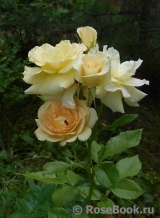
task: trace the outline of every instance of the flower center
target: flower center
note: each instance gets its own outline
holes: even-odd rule
[[[54,119],[54,122],[58,128],[64,128],[64,124],[65,126],[69,125],[69,122],[68,122],[66,117],[62,116],[58,116],[58,117]]]
[[[69,122],[66,120],[68,119],[64,120],[64,123],[67,125],[69,125]]]
[[[86,64],[86,67],[91,68],[95,68],[96,66],[96,64],[94,62],[90,61],[89,60]]]

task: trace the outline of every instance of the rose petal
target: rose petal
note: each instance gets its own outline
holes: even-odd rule
[[[122,63],[119,67],[119,78],[123,80],[125,80],[134,75],[136,70],[141,64],[143,62],[140,58],[138,61],[127,61]]]
[[[77,135],[72,137],[69,138],[69,137],[66,139],[60,142],[61,146],[67,145],[65,144],[68,142],[72,142],[76,140],[77,139]]]
[[[86,126],[84,126],[83,130],[81,132],[78,136],[78,138],[79,140],[84,141],[88,140],[88,139],[91,135],[92,132],[90,128]]]
[[[23,79],[25,82],[30,84],[37,83],[42,80],[43,80],[44,76],[45,78],[45,74],[46,73],[42,72],[42,69],[38,67],[30,68],[32,67],[26,67],[25,65],[25,71],[23,73],[24,77]]]
[[[43,129],[39,127],[35,132],[36,136],[38,139],[38,140],[43,141],[47,140],[52,142],[56,142],[61,141],[63,140],[64,136],[50,135],[46,133],[46,132],[42,130]]]
[[[88,127],[93,128],[93,127],[98,119],[97,113],[95,109],[93,108],[89,108],[89,118],[87,123],[86,124]]]
[[[74,59],[68,59],[63,61],[60,63],[60,67],[61,69],[57,72],[60,73],[66,73],[70,71],[72,71],[70,70],[74,67],[73,66]]]
[[[103,47],[103,52],[106,54],[110,61],[114,61],[115,62],[120,63],[120,56],[118,51],[112,47],[107,50],[107,45],[106,45],[104,46]]]
[[[118,71],[120,64],[120,63],[113,61],[112,60],[110,68],[111,70],[111,77],[119,77],[119,69]]]
[[[96,97],[100,99],[102,99],[107,93],[107,92],[104,88],[104,86],[100,85],[101,86],[97,86],[96,89]]]
[[[124,100],[127,104],[128,105],[134,107],[138,107],[140,105],[136,102],[132,102],[127,99],[124,99]]]
[[[113,84],[108,84],[110,85],[106,85],[105,88],[106,91],[114,92],[118,90],[120,90],[122,92],[122,96],[126,98],[131,96],[130,95],[130,94],[127,90],[125,86],[120,85],[116,84],[117,85]]]
[[[52,92],[53,94],[54,95],[59,94],[59,92],[61,92],[65,89],[67,89],[74,84],[74,75],[72,71],[71,73],[63,74],[46,75],[45,78],[38,83],[33,85],[28,89],[24,92],[27,94],[33,94],[50,95]]]
[[[131,97],[127,98],[125,98],[126,100],[135,103],[133,102],[138,102],[139,101],[147,95],[147,94],[142,92],[134,87],[129,86],[127,87],[126,88],[129,93],[130,93]]]
[[[148,81],[144,79],[142,80],[134,78],[129,78],[126,80],[121,82],[121,84],[129,86],[136,86],[136,87],[144,85],[144,84],[149,85],[149,81]]]
[[[78,86],[79,85],[75,84],[69,88],[65,91],[64,92],[63,96],[62,97],[62,104],[64,107],[71,108],[71,109],[75,108],[75,102],[73,96],[74,98],[74,95],[78,88]]]
[[[102,103],[103,103],[108,107],[114,112],[119,112],[124,113],[124,110],[122,102],[122,96],[120,91],[115,91],[117,92],[107,92],[107,93],[104,98],[101,99]]]
[[[44,60],[43,55],[46,50],[54,49],[54,47],[46,43],[39,47],[40,46],[37,46],[30,50],[28,54],[29,60],[30,61],[34,63],[39,66],[42,66],[44,62]]]

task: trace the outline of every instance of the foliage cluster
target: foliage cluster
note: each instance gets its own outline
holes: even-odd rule
[[[63,186],[56,184],[61,183],[60,180],[65,177],[67,184],[74,188],[75,184],[80,183],[78,175],[67,169],[67,168],[74,169],[73,154],[69,145],[61,148],[53,146],[51,143],[44,144],[45,148],[39,154],[34,152],[26,154],[23,161],[19,154],[13,156],[4,151],[0,152],[1,163],[0,170],[2,177],[2,184],[3,186],[1,192],[2,204],[0,205],[1,217],[13,218],[18,217],[35,218],[46,217],[53,218],[55,214],[61,214],[62,217],[68,217],[66,210],[72,214],[73,205],[80,205],[84,207],[86,203],[83,197],[79,195],[76,197],[69,192],[72,190],[63,190]],[[118,162],[117,166],[121,173],[122,177],[130,176],[131,177],[137,173],[141,167],[137,156],[133,156],[136,152],[133,150],[125,150],[127,147],[136,145],[138,143],[137,138],[139,131],[129,131],[125,133],[120,133],[120,135],[112,139],[108,144],[106,152],[103,155],[111,156],[110,161]],[[132,180],[138,183],[146,192],[137,200],[124,200],[120,198],[117,198],[108,191],[105,196],[110,196],[111,200],[105,203],[109,206],[113,205],[113,201],[118,205],[122,207],[131,207],[135,204],[141,209],[144,207],[154,207],[155,211],[154,217],[159,218],[159,201],[160,193],[159,186],[160,178],[157,172],[145,165],[145,170],[140,172],[137,177]],[[128,123],[136,117],[135,115],[125,115],[123,119],[121,118],[107,127],[112,131],[120,127],[123,120],[123,125]],[[99,145],[96,142],[93,146],[92,157],[96,163],[98,161],[102,152],[97,151],[105,146]],[[112,174],[109,169],[107,173],[108,178],[115,178],[111,183],[115,183],[117,177],[115,177],[116,171],[112,165]],[[86,150],[81,148],[78,144],[78,157],[81,158],[86,156]],[[44,164],[44,169],[48,171],[47,175],[42,172],[36,173],[28,173],[32,171],[42,170]],[[95,192],[92,198],[93,201],[99,199],[99,192]],[[125,157],[127,153],[129,157],[120,160],[123,155],[117,154],[123,150],[125,153]],[[130,136],[135,139],[130,141],[130,143],[124,143],[126,139],[125,138]],[[103,174],[103,179],[107,178],[103,172],[97,171],[99,179]],[[33,179],[53,184],[44,185],[39,182],[34,182]],[[56,208],[57,203],[59,205],[65,205],[65,210]],[[56,156],[61,160],[60,164],[55,165],[55,160]],[[85,171],[81,170],[75,173],[81,173],[85,178]],[[118,150],[113,148],[112,140],[114,140],[114,146],[118,146]],[[131,195],[136,193],[129,191],[127,196],[127,198]],[[24,179],[20,174],[25,174],[29,178]],[[53,198],[52,193],[57,195],[59,200]],[[65,159],[69,163],[65,165],[62,164]],[[147,216],[147,213],[138,217],[143,218]],[[123,217],[131,218],[133,215],[126,215]],[[126,165],[127,160],[130,160],[130,165]],[[54,172],[59,175],[55,178]],[[104,180],[98,180],[100,183]],[[67,170],[67,174],[63,174]],[[45,164],[48,161],[52,162]],[[68,203],[73,200],[75,200],[71,203]],[[70,173],[69,177],[66,176]],[[121,166],[123,170],[121,172]],[[64,195],[64,191],[67,193]]]
[[[41,155],[37,155],[36,153],[28,153],[28,158],[26,157],[22,162],[18,155],[11,156],[4,151],[0,153],[1,163],[0,171],[1,170],[3,189],[1,190],[2,204],[0,207],[2,217],[12,218],[19,217],[33,218],[46,217],[53,218],[55,215],[65,217],[70,217],[68,213],[72,213],[73,205],[80,205],[84,208],[86,203],[84,195],[88,191],[79,185],[82,182],[77,174],[80,173],[85,179],[85,171],[81,170],[79,171],[73,158],[76,158],[69,145],[59,149],[58,148],[53,148],[51,143],[48,143],[43,151],[41,151]],[[159,183],[160,179],[157,173],[152,168],[144,172],[140,172],[137,177],[133,179],[134,183],[130,180],[140,170],[141,165],[137,156],[133,156],[135,151],[130,151],[125,149],[138,145],[141,130],[134,130],[121,133],[117,136],[112,138],[105,146],[95,143],[92,146],[92,157],[95,162],[100,164],[96,171],[97,184],[102,183],[102,191],[105,196],[109,196],[112,199],[105,201],[99,202],[99,206],[102,206],[102,202],[104,207],[112,206],[113,202],[122,207],[132,207],[134,204],[138,206],[140,210],[144,207],[154,207],[155,212],[154,217],[158,218],[159,210]],[[110,192],[104,192],[105,185],[106,183],[102,182],[109,178],[109,187],[117,183],[117,170],[111,162],[117,162],[116,166],[120,173],[122,180],[126,180],[129,184],[126,184],[124,192],[119,192],[118,189],[111,188],[114,195]],[[131,122],[136,116],[134,115],[125,115],[106,127],[113,131],[120,126]],[[138,200],[124,200],[120,197],[127,199],[134,196],[139,195],[141,191],[138,186],[134,186],[137,182],[147,192]],[[80,143],[77,148],[78,150],[78,158],[86,157],[86,150],[81,148]],[[99,190],[94,189],[92,200],[93,202],[101,197]],[[83,195],[74,195],[71,191],[77,187],[81,188]],[[99,163],[103,154],[103,158],[109,156],[108,163]],[[120,161],[122,155],[118,155],[123,151],[130,156],[121,160]],[[33,173],[29,173],[30,171],[42,169],[43,164],[45,171]],[[35,182],[31,179],[36,179],[50,184],[46,185]],[[65,178],[66,182],[66,186],[61,186],[61,180]],[[60,161],[55,162],[55,158],[58,152]],[[102,166],[107,164],[111,167],[104,168],[102,172]],[[22,180],[20,174],[24,174],[27,178]],[[131,218],[133,215],[126,215],[123,217]],[[63,205],[64,209],[55,207],[58,206]],[[73,173],[73,168],[77,168],[76,173]],[[69,163],[63,163],[64,159]],[[134,185],[131,189],[131,181]],[[142,218],[148,214],[139,216]],[[44,165],[48,160],[50,162]],[[121,198],[115,198],[116,195]],[[116,145],[117,149],[113,149]],[[48,148],[48,152],[45,150]],[[128,176],[130,179],[126,179]],[[118,188],[123,189],[123,187]],[[128,144],[129,137],[130,139]]]

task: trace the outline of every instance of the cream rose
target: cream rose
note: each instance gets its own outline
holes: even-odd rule
[[[88,26],[86,27],[82,27],[77,29],[77,32],[82,41],[87,47],[87,48],[94,47],[95,47],[97,38],[97,31],[93,28]]]
[[[149,85],[149,82],[144,79],[142,80],[131,77],[134,76],[137,69],[141,64],[143,60],[133,61],[128,61],[121,63],[120,64],[119,53],[115,49],[111,48],[107,50],[105,45],[103,51],[105,55],[109,58],[110,62],[111,83],[105,85],[101,84],[97,86],[96,93],[97,98],[100,98],[102,102],[103,103],[107,106],[114,112],[120,112],[124,113],[123,103],[122,102],[122,98],[124,98],[124,100],[128,105],[133,106],[138,106],[137,102],[141,100],[142,98],[146,96],[146,94],[142,92],[135,88],[141,86],[145,84]]]
[[[75,98],[75,102],[76,106],[74,109],[67,108],[63,106],[62,107],[62,102],[59,100],[54,100],[45,102],[40,108],[38,112],[38,119],[36,120],[38,127],[38,128],[35,132],[37,138],[41,141],[47,140],[53,142],[57,142],[59,141],[62,146],[66,145],[67,142],[72,142],[76,140],[77,138],[82,141],[86,141],[90,136],[92,132],[91,128],[93,127],[96,122],[98,118],[95,109],[86,107],[86,102],[77,98]]]
[[[89,87],[89,88],[93,88],[97,86],[101,83],[105,83],[106,84],[110,82],[109,66],[110,68],[109,62],[105,55],[101,52],[96,52],[98,53],[91,54],[87,54],[83,56],[76,62],[75,61],[74,67],[76,70],[76,77],[75,75],[76,80]]]
[[[25,78],[23,78],[26,83],[32,84],[32,86],[25,91],[26,94],[30,94],[51,95],[57,95],[63,91],[71,87],[75,83],[74,78],[75,80],[75,69],[73,69],[73,64],[78,57],[78,56],[82,55],[84,50],[86,50],[86,46],[82,44],[72,43],[68,40],[62,41],[54,47],[48,44],[45,44],[39,47],[33,48],[29,53],[29,60],[37,65],[39,67],[25,67],[25,70],[23,74]]]

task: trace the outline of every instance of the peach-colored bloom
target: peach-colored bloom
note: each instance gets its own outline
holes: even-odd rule
[[[47,140],[53,142],[57,142],[59,141],[62,146],[66,145],[67,142],[72,142],[76,140],[77,138],[82,141],[86,141],[90,136],[92,132],[91,128],[93,127],[96,122],[98,118],[95,109],[86,107],[86,103],[84,100],[80,100],[77,98],[75,98],[75,102],[76,106],[74,109],[67,108],[63,106],[61,101],[57,99],[45,102],[40,108],[38,112],[38,119],[36,120],[38,127],[38,128],[35,132],[37,138],[41,141]]]

